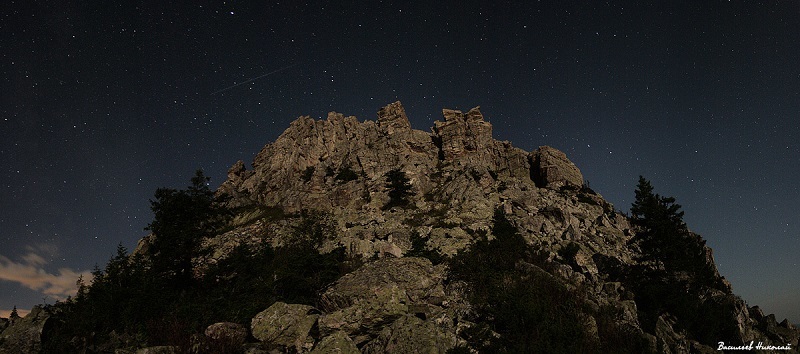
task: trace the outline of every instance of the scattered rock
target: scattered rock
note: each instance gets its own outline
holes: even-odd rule
[[[276,302],[272,306],[256,315],[251,322],[251,330],[254,337],[262,342],[289,347],[293,347],[299,351],[308,346],[309,342],[313,345],[313,340],[308,336],[311,329],[316,322],[319,316],[316,311],[312,306],[296,304],[288,304],[281,302]]]

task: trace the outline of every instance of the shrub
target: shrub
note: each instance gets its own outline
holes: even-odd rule
[[[335,180],[343,183],[346,182],[359,179],[358,178],[358,174],[354,171],[348,166],[346,166],[339,170],[335,177]]]
[[[563,263],[568,265],[572,267],[576,271],[580,271],[580,268],[577,263],[575,257],[580,250],[580,246],[576,243],[570,241],[567,245],[559,249],[557,253]]]
[[[313,176],[313,175],[315,171],[315,167],[313,166],[308,166],[303,172],[301,176],[301,179],[305,182],[309,182]]]
[[[421,257],[429,259],[433,264],[438,264],[443,263],[444,259],[437,249],[429,249],[427,246],[427,239],[422,237],[417,231],[413,231],[410,237],[411,247],[405,256],[410,257]]]

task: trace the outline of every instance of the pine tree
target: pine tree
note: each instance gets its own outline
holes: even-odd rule
[[[406,207],[410,204],[409,198],[414,195],[410,181],[404,172],[398,168],[396,168],[388,172],[386,176],[387,180],[386,186],[389,190],[388,195],[390,199],[386,205],[382,209],[387,210],[395,206]]]
[[[666,266],[677,256],[676,252],[680,245],[678,241],[686,231],[686,227],[682,219],[684,213],[680,210],[681,206],[675,203],[675,199],[671,197],[663,197],[653,192],[653,188],[649,181],[640,175],[635,194],[635,200],[631,207],[632,223],[640,228],[636,235],[635,241],[641,248],[642,254],[640,260],[646,262],[662,263]]]
[[[16,306],[14,306],[9,316],[9,320],[13,323],[15,321],[20,319],[21,318],[18,313]]]
[[[152,231],[155,236],[153,244],[152,269],[163,276],[175,280],[174,285],[179,287],[188,285],[192,278],[192,259],[201,240],[205,237],[210,237],[223,223],[227,214],[224,208],[220,207],[215,198],[214,192],[208,187],[209,178],[204,175],[202,170],[198,170],[191,180],[191,185],[185,190],[178,190],[167,188],[161,188],[155,191],[155,200],[151,200],[151,208],[154,214],[154,219],[146,229]]]
[[[642,254],[639,260],[645,263],[662,267],[667,273],[685,272],[703,281],[713,281],[714,273],[711,265],[706,263],[705,254],[705,242],[697,235],[690,232],[683,220],[684,213],[673,197],[664,197],[654,193],[654,189],[648,180],[640,176],[635,194],[635,200],[631,208],[632,224],[640,228],[633,241],[640,246]]]

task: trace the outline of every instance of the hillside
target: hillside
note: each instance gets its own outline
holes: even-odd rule
[[[190,248],[191,272],[172,302],[153,312],[172,314],[184,333],[206,333],[181,341],[155,337],[153,328],[142,329],[139,338],[130,325],[110,334],[110,328],[94,328],[95,332],[67,331],[79,305],[54,305],[49,325],[39,321],[44,349],[65,345],[75,351],[102,352],[159,345],[199,352],[283,352],[342,353],[593,352],[668,353],[715,352],[723,341],[725,346],[760,345],[788,346],[795,353],[800,332],[787,321],[780,322],[734,295],[728,282],[717,272],[712,253],[700,236],[679,228],[679,244],[666,245],[660,255],[650,252],[645,237],[652,228],[635,212],[629,217],[583,183],[582,173],[561,151],[545,145],[529,153],[492,137],[492,126],[476,107],[467,112],[445,109],[430,133],[412,129],[400,102],[379,109],[377,121],[362,121],[332,111],[324,121],[302,116],[257,154],[249,170],[241,160],[229,168],[228,177],[215,193],[215,203],[230,212],[212,232],[195,235]],[[118,273],[129,280],[152,269],[163,248],[165,236],[155,232],[142,239],[130,257],[122,250],[114,266],[99,274],[98,288]],[[1,324],[0,351],[12,352],[20,327]],[[129,281],[120,294],[154,291],[138,282]],[[76,303],[101,293],[93,283]],[[158,273],[178,280],[180,271]],[[128,294],[116,303],[124,308]]]

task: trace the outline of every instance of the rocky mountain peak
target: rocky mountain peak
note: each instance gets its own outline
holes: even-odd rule
[[[564,185],[580,186],[582,182],[580,171],[557,149],[546,147],[529,153],[514,147],[508,142],[496,141],[492,136],[492,125],[485,120],[478,106],[465,113],[457,110],[443,109],[443,121],[436,121],[431,133],[412,129],[402,104],[394,101],[377,112],[377,122],[369,121],[360,122],[354,117],[334,112],[329,113],[327,119],[318,121],[306,116],[297,118],[276,141],[264,147],[253,162],[253,170],[246,171],[242,162],[238,162],[230,169],[228,178],[220,188],[220,192],[233,196],[232,205],[266,204],[279,205],[289,210],[312,207],[326,209],[350,205],[362,195],[372,194],[381,190],[385,173],[394,168],[400,168],[410,176],[421,197],[433,187],[430,175],[446,164],[482,170],[487,173],[532,182],[539,186],[557,188]],[[331,183],[343,171],[350,171],[359,176],[358,183]]]
[[[377,114],[378,118],[377,122],[380,127],[385,128],[388,134],[392,134],[396,131],[410,131],[411,126],[404,109],[399,100],[380,109]]]
[[[242,161],[235,162],[217,193],[224,195],[233,219],[209,213],[208,220],[224,219],[224,226],[200,237],[189,258],[198,298],[215,289],[206,301],[230,316],[205,328],[206,344],[221,340],[241,352],[354,353],[469,352],[531,352],[712,353],[720,341],[736,346],[754,342],[797,349],[800,332],[785,320],[780,322],[732,294],[730,284],[718,274],[712,253],[700,236],[683,228],[659,230],[673,248],[642,246],[640,235],[652,234],[640,213],[630,219],[585,184],[580,170],[560,151],[547,145],[528,152],[492,138],[492,127],[477,107],[465,112],[445,108],[429,133],[412,128],[400,101],[378,109],[377,121],[363,121],[331,111],[323,121],[302,116],[257,154],[249,171]],[[0,321],[0,352],[23,333],[42,334],[41,326],[9,326]],[[136,256],[159,255],[156,233],[141,240]],[[124,336],[106,343],[108,348],[121,346]],[[137,294],[120,288],[112,294]],[[66,336],[64,340],[80,347],[80,342]],[[170,271],[155,274],[159,277],[175,274]],[[149,275],[139,268],[131,274]]]
[[[494,142],[492,135],[492,125],[485,121],[478,107],[475,107],[465,114],[457,110],[443,109],[444,122],[436,121],[433,130],[435,135],[441,142],[441,151],[445,159],[455,159],[467,154],[472,154],[478,152],[485,152],[487,147]]]

